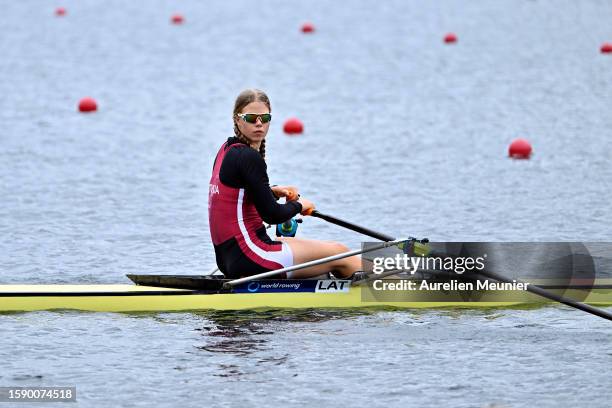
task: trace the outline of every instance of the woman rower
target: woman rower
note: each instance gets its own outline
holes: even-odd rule
[[[270,186],[265,159],[265,140],[271,122],[271,105],[268,97],[262,90],[248,89],[238,95],[233,109],[234,137],[229,138],[221,147],[216,156],[209,188],[209,224],[218,267],[229,278],[239,278],[295,265],[348,251],[347,247],[341,243],[295,238],[283,238],[279,241],[273,241],[267,234],[263,222],[270,224],[280,224],[299,214],[308,215],[315,207],[311,201],[299,196],[297,188],[292,186]],[[287,273],[284,277],[296,279],[313,277],[331,271],[338,277],[346,278],[361,269],[361,260],[358,255]],[[287,203],[281,204],[276,201],[284,196]]]

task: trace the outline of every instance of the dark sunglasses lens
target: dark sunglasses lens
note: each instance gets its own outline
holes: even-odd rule
[[[243,117],[246,122],[251,123],[253,124],[257,122],[257,118],[260,118],[262,123],[266,123],[271,121],[271,114],[260,114],[262,115],[254,114],[244,114]]]
[[[257,119],[257,115],[253,114],[245,114],[244,116],[244,120],[249,123],[255,123]]]

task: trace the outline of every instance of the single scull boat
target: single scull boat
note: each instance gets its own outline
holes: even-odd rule
[[[347,280],[314,279],[300,280],[253,280],[227,289],[223,287],[226,280],[202,276],[128,275],[137,285],[0,285],[0,312],[32,311],[65,309],[106,312],[156,312],[202,310],[289,309],[310,309],[382,307],[419,309],[428,308],[467,308],[520,307],[530,305],[541,305],[548,300],[525,291],[486,291],[442,293],[438,291],[402,291],[392,295],[377,293],[371,285]],[[612,306],[612,279],[600,279],[589,285],[539,285],[550,291],[596,306]]]
[[[440,257],[447,255],[428,248],[427,239],[419,240],[413,238],[397,239],[313,210],[310,215],[383,241],[383,243],[260,274],[232,280],[218,278],[210,275],[198,276],[154,275],[127,275],[137,285],[0,285],[0,312],[13,312],[63,309],[110,312],[154,312],[206,310],[359,308],[366,307],[419,308],[447,308],[512,307],[541,304],[545,302],[557,302],[612,321],[612,313],[593,306],[612,306],[612,279],[593,279],[577,280],[573,278],[558,281],[528,282],[511,279],[496,272],[484,269],[470,276],[457,276],[456,289],[432,290],[419,284],[430,280],[426,274],[432,274],[434,280],[442,278],[439,270],[424,270],[422,277],[401,274],[407,271],[391,270],[382,274],[364,273],[354,275],[352,280],[326,279],[283,280],[271,279],[287,272],[325,263],[338,259],[394,246],[414,256]],[[397,285],[387,285],[387,290],[380,290],[381,280],[401,277]],[[497,284],[503,289],[478,286],[478,282]],[[476,291],[469,283],[476,282]]]

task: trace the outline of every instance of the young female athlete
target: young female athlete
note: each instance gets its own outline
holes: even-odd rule
[[[295,238],[284,238],[280,241],[273,241],[267,234],[263,223],[278,224],[286,221],[299,213],[306,215],[316,207],[312,202],[298,195],[298,188],[291,186],[276,186],[270,187],[265,159],[265,140],[271,122],[271,104],[265,92],[255,89],[247,89],[238,95],[233,111],[234,137],[230,137],[221,147],[216,156],[209,188],[209,224],[218,267],[228,278],[236,278],[278,269],[348,251],[347,247],[339,243]],[[355,256],[288,273],[285,277],[295,279],[312,277],[331,271],[337,276],[345,278],[361,269],[361,257]],[[287,203],[281,204],[276,201],[284,196]]]

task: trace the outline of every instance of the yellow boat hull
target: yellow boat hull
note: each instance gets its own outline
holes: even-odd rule
[[[0,285],[0,312],[52,310],[75,310],[105,312],[155,312],[205,310],[286,309],[319,309],[342,308],[386,307],[414,309],[433,308],[470,308],[515,307],[531,305],[539,305],[552,302],[529,293],[516,291],[505,293],[480,293],[477,301],[465,301],[459,297],[454,297],[447,301],[427,301],[422,294],[413,296],[404,294],[398,301],[376,300],[377,296],[367,286],[351,286],[347,292],[313,293],[232,293],[212,294],[191,290],[129,285]],[[601,288],[585,292],[577,289],[563,292],[565,295],[595,306],[612,306],[612,287]]]

